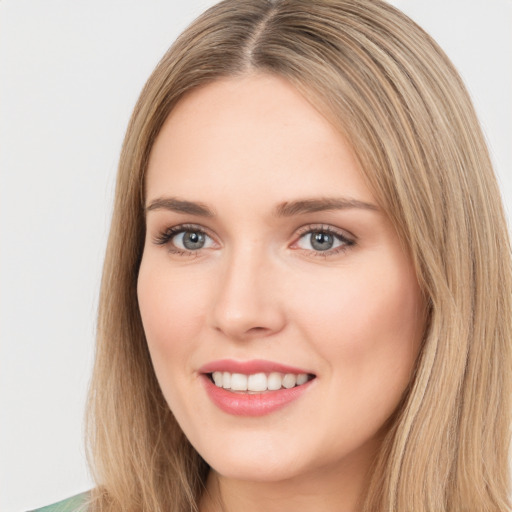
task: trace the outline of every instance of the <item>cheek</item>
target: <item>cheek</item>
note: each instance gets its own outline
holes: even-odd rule
[[[183,364],[183,360],[194,344],[194,340],[198,340],[201,327],[200,318],[202,314],[201,307],[205,300],[201,296],[201,289],[188,280],[180,279],[180,274],[170,272],[159,261],[155,261],[150,258],[143,258],[140,269],[137,290],[140,311],[148,345],[157,376],[160,380],[159,369],[165,365],[166,368]]]
[[[303,283],[302,289],[289,298],[295,302],[294,307],[303,313],[295,315],[304,318],[310,324],[312,332],[328,331],[339,334],[341,338],[335,344],[336,346],[357,349],[371,344],[378,345],[385,336],[390,343],[401,344],[404,339],[413,340],[421,320],[422,302],[420,292],[413,273],[406,267],[402,269],[390,266],[384,270],[382,263],[379,270],[373,270],[369,267],[358,269],[342,269],[338,275],[329,275],[322,281],[317,278]]]
[[[352,405],[358,408],[370,404],[381,410],[384,416],[390,414],[395,407],[410,379],[419,350],[424,326],[423,313],[423,301],[415,275],[408,261],[403,261],[394,256],[388,260],[381,253],[375,263],[339,269],[339,275],[309,283],[294,297],[302,297],[295,302],[295,307],[303,312],[303,331],[307,331],[310,342],[329,364],[329,370],[339,389],[350,390],[350,396],[358,400]]]

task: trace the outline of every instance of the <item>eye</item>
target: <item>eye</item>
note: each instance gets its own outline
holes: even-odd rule
[[[196,231],[184,231],[174,235],[171,239],[173,244],[177,247],[181,249],[190,250],[198,250],[204,248],[207,241],[207,236],[204,232]]]
[[[202,249],[210,248],[214,246],[214,241],[203,229],[193,226],[185,226],[181,225],[170,228],[159,234],[153,241],[158,245],[167,245],[170,252],[180,254],[188,254],[196,252]]]
[[[334,230],[330,227],[322,226],[324,227],[306,227],[302,232],[300,237],[296,243],[296,246],[301,249],[318,253],[323,253],[323,255],[335,254],[355,244],[355,241],[349,238],[340,232]]]

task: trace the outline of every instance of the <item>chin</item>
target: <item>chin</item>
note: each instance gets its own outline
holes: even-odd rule
[[[261,443],[252,443],[252,446],[247,446],[247,438],[244,447],[234,442],[228,446],[219,443],[221,450],[197,450],[213,470],[223,477],[237,480],[267,482],[275,482],[290,479],[307,470],[302,459],[297,456],[301,450],[297,447],[283,448],[282,443],[280,449],[267,440]]]

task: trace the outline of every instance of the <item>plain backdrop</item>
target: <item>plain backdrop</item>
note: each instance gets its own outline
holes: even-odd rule
[[[42,506],[87,489],[92,485],[86,469],[82,437],[82,422],[85,394],[91,369],[98,290],[113,195],[115,171],[126,124],[141,87],[164,52],[183,28],[212,1],[192,0],[0,0],[0,343],[0,511],[15,512]],[[490,146],[510,219],[512,202],[512,0],[396,0],[392,3],[400,7],[434,36],[459,68],[473,97]]]

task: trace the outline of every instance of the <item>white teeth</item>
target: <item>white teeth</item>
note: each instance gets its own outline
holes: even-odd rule
[[[215,385],[219,387],[223,387],[223,373],[221,372],[213,372],[212,376],[214,381]]]
[[[231,389],[231,373],[227,372],[223,372],[223,382],[222,387],[226,389]]]
[[[282,386],[286,388],[286,389],[290,389],[296,385],[297,379],[296,375],[292,374],[286,374],[283,379],[282,382]]]
[[[253,374],[248,376],[247,390],[251,391],[263,391],[267,390],[267,376],[263,373]]]
[[[270,374],[269,373],[267,387],[268,385],[268,390],[277,390],[281,388],[282,384],[282,374],[275,372],[274,372]]]
[[[255,392],[274,391],[282,388],[289,389],[306,383],[309,379],[308,374],[303,373],[297,374],[273,372],[268,375],[262,372],[254,374],[248,375],[237,373],[215,371],[212,375],[215,386],[234,391],[244,391]]]
[[[248,379],[247,375],[237,373],[233,373],[231,376],[231,390],[236,391],[246,391],[247,389],[247,383]]]
[[[297,377],[296,384],[299,385],[305,384],[308,380],[308,375],[306,374],[298,374]]]

